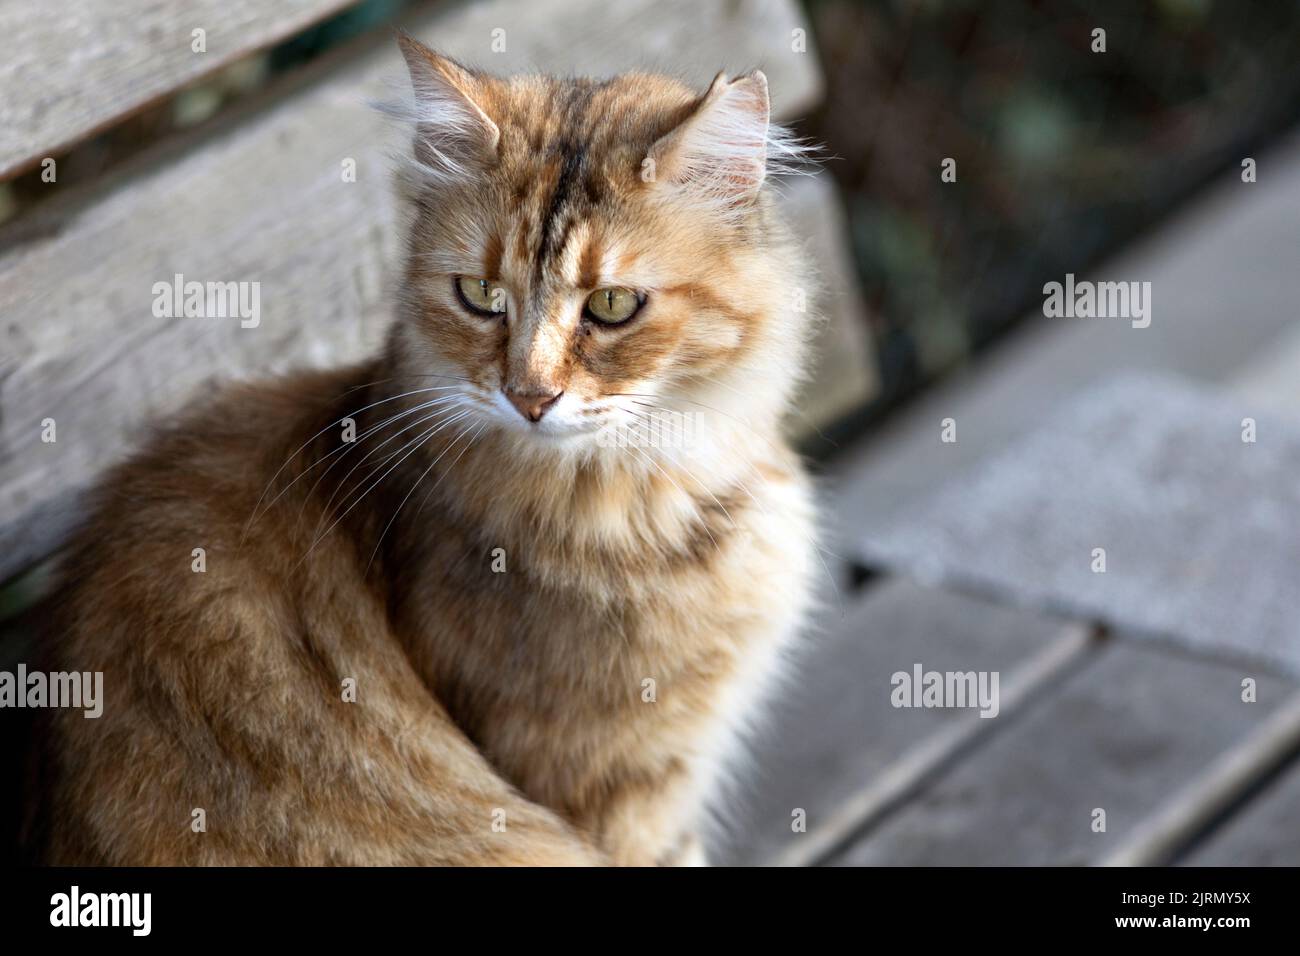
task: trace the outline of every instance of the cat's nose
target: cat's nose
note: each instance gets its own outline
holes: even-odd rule
[[[516,393],[506,386],[503,391],[507,398],[527,421],[538,423],[545,414],[559,399],[564,394],[562,390],[551,393]]]

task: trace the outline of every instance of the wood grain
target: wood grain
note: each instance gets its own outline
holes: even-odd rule
[[[1145,823],[1210,766],[1245,743],[1296,689],[1291,681],[1228,664],[1209,662],[1118,638],[1046,699],[995,735],[987,743],[832,861],[840,865],[1085,865],[1101,863],[1140,835]],[[1258,704],[1241,701],[1241,678],[1246,675],[1258,677]],[[1105,833],[1093,829],[1094,810],[1105,809]]]
[[[1300,694],[1294,693],[1235,747],[1221,755],[1135,829],[1127,843],[1103,862],[1110,866],[1157,866],[1166,865],[1252,792],[1259,782],[1286,765],[1300,750]]]
[[[1257,795],[1225,820],[1184,857],[1178,860],[1178,865],[1197,866],[1234,866],[1243,867],[1300,865],[1300,763],[1294,761],[1276,779],[1268,780]]]
[[[0,581],[49,554],[77,519],[77,497],[103,468],[128,450],[145,424],[223,379],[261,374],[298,365],[349,362],[376,346],[385,328],[397,242],[385,151],[396,137],[367,101],[387,95],[386,82],[404,77],[395,44],[364,41],[355,55],[338,55],[296,88],[172,146],[141,157],[112,180],[66,195],[0,231],[0,490]],[[402,25],[450,55],[505,73],[530,67],[603,76],[636,67],[677,71],[702,88],[719,68],[767,70],[777,116],[789,117],[807,109],[821,94],[814,54],[791,52],[790,36],[801,23],[793,0],[760,0],[700,5],[688,0],[629,0],[612,7],[594,0],[547,0],[439,7]],[[153,285],[177,274],[198,281],[260,282],[261,323],[244,329],[237,319],[162,319],[152,316]],[[492,30],[506,29],[506,53],[491,52]],[[56,442],[41,442],[41,422],[56,421]],[[348,158],[357,162],[356,182],[345,182],[340,171]]]
[[[6,0],[0,7],[0,172],[3,180],[101,130],[161,98],[249,54],[271,46],[357,2],[353,0],[155,0],[99,0],[59,5],[57,12],[38,0]],[[192,50],[192,32],[197,29],[205,30],[206,52]]]
[[[891,676],[898,671],[910,673],[918,661],[928,670],[988,670],[1002,673],[1006,691],[1040,656],[1069,635],[1072,625],[1054,617],[996,605],[950,592],[929,590],[900,579],[889,579],[859,596],[843,594],[844,615],[833,595],[825,595],[823,614],[797,656],[797,673],[774,699],[773,710],[752,745],[753,764],[722,809],[722,834],[713,849],[714,862],[729,864],[804,864],[817,861],[881,812],[882,787],[898,798],[985,737],[1017,719],[1012,700],[996,719],[982,719],[971,710],[896,708],[891,704]],[[796,809],[806,813],[806,830],[797,832],[791,827]]]

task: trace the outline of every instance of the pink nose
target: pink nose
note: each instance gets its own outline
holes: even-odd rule
[[[512,392],[509,388],[503,388],[503,392],[511,403],[527,421],[538,423],[545,414],[559,399],[563,395],[563,390],[548,394],[524,394]]]

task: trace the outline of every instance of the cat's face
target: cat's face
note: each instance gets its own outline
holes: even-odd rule
[[[703,98],[666,78],[631,74],[601,83],[533,77],[500,80],[469,73],[411,41],[404,42],[419,109],[413,180],[407,183],[415,218],[404,288],[409,320],[404,332],[414,374],[442,375],[473,420],[548,442],[586,443],[665,408],[685,409],[695,393],[749,380],[746,390],[781,384],[752,380],[783,346],[790,277],[772,262],[774,239],[761,191],[770,136],[766,84],[760,73],[730,83],[721,77]]]

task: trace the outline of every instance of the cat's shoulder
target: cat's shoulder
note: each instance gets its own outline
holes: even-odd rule
[[[358,374],[358,368],[294,372],[260,380],[232,382],[199,388],[180,411],[151,425],[124,460],[109,469],[86,498],[84,521],[72,544],[86,550],[147,554],[192,543],[185,553],[207,546],[228,547],[240,538],[266,490],[275,466],[290,457],[302,433]]]

